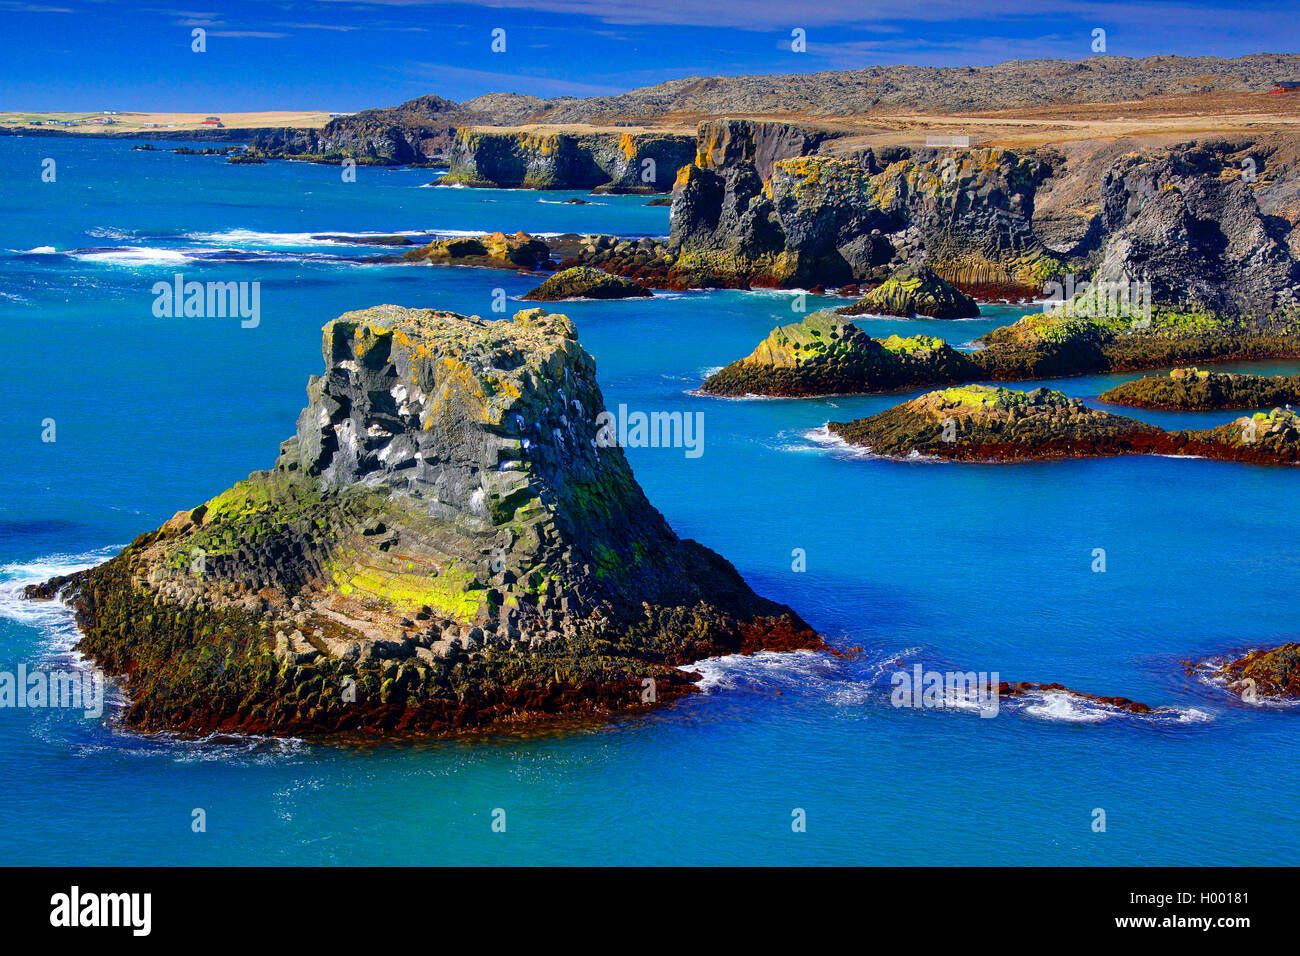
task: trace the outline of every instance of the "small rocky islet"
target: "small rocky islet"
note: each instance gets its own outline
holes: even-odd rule
[[[1241,418],[1212,429],[1169,431],[1134,419],[1091,408],[1082,401],[1043,387],[1027,392],[997,386],[969,385],[935,390],[872,416],[848,422],[829,422],[826,427],[830,435],[884,458],[931,457],[973,462],[1017,462],[1140,454],[1176,455],[1257,464],[1293,464],[1300,460],[1300,415],[1285,408]]]
[[[561,270],[547,278],[541,285],[522,296],[525,301],[561,301],[569,299],[620,299],[652,296],[651,291],[630,280],[587,266],[577,266]]]
[[[1283,375],[1271,376],[1213,371],[1191,367],[1172,370],[1167,376],[1150,376],[1125,382],[1102,393],[1099,397],[1102,402],[1140,408],[1179,410],[1208,410],[1255,409],[1300,403],[1300,375]]]
[[[1273,648],[1253,650],[1240,657],[1211,667],[1212,673],[1226,680],[1228,687],[1238,692],[1244,692],[1248,686],[1257,698],[1292,700],[1300,699],[1300,643],[1289,642]]]
[[[73,608],[82,636],[78,649],[107,673],[124,677],[130,701],[124,721],[136,729],[285,735],[420,734],[516,729],[545,721],[637,712],[692,690],[691,677],[678,667],[711,655],[827,647],[793,610],[755,594],[726,560],[693,541],[680,539],[639,489],[621,449],[598,443],[596,420],[604,405],[591,360],[568,318],[535,308],[498,321],[384,305],[343,315],[324,328],[325,375],[312,377],[296,435],[282,444],[275,465],[141,536],[108,563],[27,589],[29,599],[61,599]]]
[[[758,395],[792,397],[876,391],[893,391],[973,378],[979,370],[969,357],[938,338],[924,335],[878,339],[870,337],[854,323],[829,311],[811,313],[801,321],[774,329],[751,355],[712,374],[701,386],[702,393],[720,396]]]
[[[894,273],[884,282],[851,305],[835,310],[842,315],[872,314],[876,315],[913,316],[917,315],[943,319],[970,318],[980,316],[979,306],[974,298],[967,295],[925,266],[903,268]]]

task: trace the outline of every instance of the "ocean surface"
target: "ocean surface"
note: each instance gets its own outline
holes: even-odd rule
[[[564,303],[594,357],[609,407],[704,413],[704,455],[666,447],[627,450],[638,481],[675,529],[727,556],[759,592],[790,605],[852,657],[765,654],[700,662],[704,691],[661,711],[589,730],[513,738],[357,748],[252,739],[181,740],[123,730],[116,705],[97,720],[66,710],[0,709],[0,820],[8,863],[101,864],[1296,864],[1300,859],[1291,798],[1300,786],[1300,712],[1243,703],[1184,665],[1294,639],[1300,532],[1296,470],[1155,457],[1002,466],[877,460],[828,443],[819,427],[891,407],[904,395],[808,400],[718,400],[692,394],[708,371],[748,353],[773,326],[799,319],[791,292],[657,293],[652,300]],[[362,168],[345,184],[337,167],[292,163],[229,167],[223,159],[131,150],[129,142],[0,137],[0,345],[7,360],[0,381],[0,671],[70,665],[76,634],[63,608],[17,601],[20,586],[103,560],[135,537],[274,461],[278,443],[292,433],[308,376],[321,370],[320,326],[344,311],[387,302],[491,316],[494,289],[519,297],[537,278],[484,269],[364,264],[385,249],[311,239],[321,234],[593,231],[666,236],[669,212],[638,197],[590,197],[592,205],[563,204],[573,193],[428,188],[430,170]],[[1158,708],[1144,717],[1055,695],[1002,704],[998,715],[891,707],[889,677],[897,663],[932,670],[997,672],[1003,680],[1056,681],[1092,694],[1127,696]],[[245,329],[237,318],[155,318],[152,285],[180,273],[187,279],[261,282],[261,322]],[[870,334],[929,332],[963,344],[1028,309],[1001,305],[968,322],[862,318]],[[1166,414],[1116,410],[1168,426],[1219,424],[1235,413]],[[1041,382],[1090,400],[1126,375]],[[1253,369],[1299,371],[1297,363],[1254,363]],[[42,182],[43,160],[55,160],[56,181]],[[809,295],[808,310],[844,300]],[[1094,572],[1094,549],[1105,549],[1106,571]],[[193,832],[194,810],[205,811],[206,832]],[[505,810],[506,832],[492,831],[496,809]]]

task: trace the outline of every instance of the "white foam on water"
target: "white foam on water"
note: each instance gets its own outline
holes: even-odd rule
[[[125,246],[117,249],[98,249],[86,251],[74,251],[67,254],[84,261],[112,264],[135,265],[151,264],[168,265],[192,261],[192,256],[181,250],[152,247],[137,247]]]
[[[1247,706],[1263,709],[1290,710],[1300,708],[1300,699],[1262,695],[1257,695],[1255,700],[1247,701],[1242,698],[1241,692],[1222,671],[1222,667],[1236,658],[1224,656],[1206,660],[1197,665],[1193,670],[1193,675],[1198,682]]]
[[[1092,701],[1088,701],[1066,692],[1049,692],[1025,695],[1026,704],[1022,709],[1026,715],[1045,720],[1070,723],[1097,723],[1105,721],[1119,712],[1117,708],[1110,708]]]
[[[74,647],[81,635],[77,628],[73,611],[60,600],[31,601],[23,598],[23,590],[26,586],[95,566],[117,554],[123,546],[114,545],[78,555],[56,554],[30,561],[0,565],[0,619],[7,619],[35,629],[40,635],[39,655],[43,666],[89,670],[91,665]],[[119,682],[110,679],[106,682],[104,700],[106,706],[116,712],[127,705],[127,701]]]
[[[680,666],[679,670],[699,672],[702,679],[695,685],[704,693],[737,690],[747,687],[780,685],[794,683],[804,687],[811,678],[829,676],[834,669],[833,659],[822,653],[813,651],[799,651],[789,652],[761,651],[750,655],[736,654],[704,659],[691,664]]]
[[[877,459],[881,457],[873,453],[870,448],[851,444],[829,430],[828,424],[824,424],[815,428],[802,432],[801,437],[814,444],[789,450],[816,451],[829,452],[847,457]]]
[[[123,547],[116,545],[77,555],[56,554],[26,562],[19,562],[0,565],[0,617],[38,629],[51,653],[73,657],[71,650],[79,637],[71,609],[57,599],[48,601],[29,601],[22,596],[25,586],[41,583],[53,577],[66,575],[98,565],[118,553]]]
[[[876,699],[888,702],[888,691],[881,688],[881,680],[888,669],[913,651],[883,655],[879,659],[839,658],[819,651],[802,650],[791,652],[763,651],[748,655],[736,654],[706,659],[682,666],[679,670],[699,672],[701,679],[696,685],[702,693],[713,694],[778,690],[787,694],[819,698],[834,706],[860,707]]]
[[[430,234],[430,230],[400,230],[380,232],[360,232],[321,230],[310,232],[269,232],[246,229],[234,229],[222,231],[187,233],[182,238],[207,244],[266,247],[283,246],[346,245],[349,238],[361,239],[385,236],[419,236]],[[479,234],[466,232],[465,236]],[[321,238],[326,236],[339,238]]]
[[[1140,714],[1064,691],[1042,691],[1029,693],[1020,698],[1022,706],[1018,709],[1027,716],[1053,722],[1077,724],[1095,724],[1117,719],[1131,720],[1142,723],[1198,724],[1213,721],[1215,715],[1194,707],[1165,706],[1152,708],[1148,713]],[[1003,702],[1014,706],[1017,698],[1010,698]]]
[[[94,238],[103,238],[116,239],[120,240],[134,238],[135,234],[134,230],[125,230],[112,227],[97,227],[85,230],[84,234]]]

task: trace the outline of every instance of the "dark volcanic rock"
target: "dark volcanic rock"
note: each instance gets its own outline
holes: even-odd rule
[[[943,340],[927,336],[904,338],[896,335],[882,340],[873,339],[852,323],[830,312],[810,313],[802,322],[774,329],[752,354],[710,376],[701,387],[705,393],[730,396],[758,395],[797,396],[896,390],[952,381],[973,375],[977,372],[967,356],[951,348]]]
[[[287,734],[436,733],[475,728],[506,730],[557,716],[592,717],[640,710],[691,689],[678,665],[715,654],[825,646],[792,610],[757,596],[727,561],[693,541],[679,539],[640,491],[621,449],[598,443],[597,417],[604,407],[594,367],[567,318],[535,309],[494,323],[450,313],[382,306],[342,316],[324,327],[325,375],[312,377],[296,435],[282,444],[276,465],[141,536],[108,563],[30,591],[32,598],[59,594],[74,607],[83,635],[78,648],[107,672],[127,679],[127,724],[146,730]]]
[[[1063,693],[1073,697],[1121,709],[1133,714],[1144,715],[1152,712],[1153,708],[1146,704],[1121,696],[1099,696],[1074,690],[1059,683],[1009,682],[1000,682],[998,692],[1000,697],[1016,698],[1033,693]]]
[[[691,137],[674,134],[643,132],[569,132],[562,129],[502,129],[474,127],[459,129],[451,147],[449,172],[438,184],[459,184],[481,187],[556,189],[592,189],[597,192],[626,193],[668,192],[672,187],[679,168],[690,162],[696,147]]]
[[[406,236],[400,235],[387,235],[365,236],[329,234],[320,234],[310,237],[314,240],[329,241],[347,244],[386,246],[410,246],[415,244],[413,240]]]
[[[1101,394],[1100,401],[1134,407],[1190,410],[1267,408],[1290,403],[1300,403],[1300,375],[1263,376],[1240,373],[1228,373],[1192,368],[1173,369],[1168,376],[1146,377],[1123,383]]]
[[[829,135],[752,121],[701,124],[697,162],[683,169],[674,192],[671,241],[680,273],[697,277],[693,284],[791,286],[833,285],[882,280],[900,264],[925,265],[963,289],[997,293],[1037,294],[1046,279],[1061,272],[1063,263],[1034,236],[1032,222],[1034,188],[1051,170],[1042,162],[1001,149],[860,151],[849,158],[816,152],[831,141]]]
[[[1120,286],[1142,281],[1149,283],[1152,306],[1161,311],[1239,318],[1258,324],[1281,317],[1292,322],[1300,313],[1300,267],[1285,243],[1283,225],[1261,214],[1252,189],[1238,177],[1220,179],[1203,151],[1186,154],[1127,154],[1107,174],[1102,186],[1103,224],[1107,236],[1101,261],[1092,279],[1094,286]]]
[[[872,314],[905,316],[922,315],[934,318],[949,319],[976,317],[980,314],[978,305],[974,299],[957,289],[926,267],[907,267],[893,274],[885,282],[851,305],[836,309],[837,313],[844,315]]]
[[[467,265],[520,270],[533,270],[547,266],[550,262],[550,248],[545,242],[522,232],[511,235],[499,232],[476,237],[457,237],[435,241],[423,247],[403,253],[401,260],[446,265]]]
[[[426,164],[444,158],[448,152],[457,127],[468,122],[481,121],[483,117],[439,96],[423,96],[390,108],[366,110],[330,120],[322,129],[286,129],[265,131],[251,138],[251,146],[267,156],[312,159],[337,162],[347,157],[366,164]]]
[[[624,278],[613,276],[598,269],[582,266],[562,270],[546,279],[541,285],[523,296],[524,300],[543,301],[557,301],[576,298],[603,299],[616,299],[651,296],[651,292],[636,283]]]
[[[1079,400],[1042,388],[1027,393],[998,387],[974,385],[931,392],[876,415],[846,423],[828,423],[828,431],[851,444],[863,446],[880,456],[903,458],[916,454],[972,461],[1009,461],[1083,457],[1163,451],[1170,446],[1163,430],[1135,420],[1091,409]]]

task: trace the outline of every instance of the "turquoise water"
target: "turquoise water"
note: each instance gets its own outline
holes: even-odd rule
[[[0,819],[12,863],[482,863],[1293,864],[1300,861],[1289,799],[1300,783],[1295,712],[1246,705],[1187,672],[1181,663],[1294,639],[1295,472],[1162,457],[994,467],[872,460],[818,441],[818,426],[887,408],[901,396],[755,401],[714,400],[690,394],[708,371],[748,352],[774,324],[797,320],[789,293],[720,291],[657,295],[650,301],[568,303],[611,408],[704,412],[705,454],[688,460],[681,449],[628,449],[637,478],[677,531],[725,554],[758,591],[793,606],[840,647],[863,647],[854,659],[772,654],[703,663],[705,692],[653,714],[584,732],[516,739],[354,749],[257,740],[189,741],[134,735],[114,723],[59,711],[0,710]],[[349,259],[385,251],[310,241],[311,233],[509,230],[667,234],[667,211],[635,197],[592,197],[598,205],[562,205],[569,194],[422,188],[429,171],[360,168],[356,184],[341,184],[337,167],[282,163],[244,167],[106,142],[0,137],[0,161],[11,171],[0,206],[0,344],[9,360],[0,382],[0,671],[64,661],[75,635],[61,609],[15,601],[19,585],[92,562],[274,460],[278,442],[292,433],[308,375],[320,370],[319,327],[342,311],[387,302],[490,315],[493,289],[518,297],[537,280],[484,269],[365,265]],[[1143,718],[1053,698],[1003,706],[997,718],[889,706],[891,661],[938,670],[996,671],[1006,680],[1057,681],[1093,694],[1124,695],[1162,708]],[[261,321],[154,318],[151,285],[180,271],[187,279],[261,282]],[[928,332],[964,343],[1024,311],[1003,305],[970,322],[863,319],[871,334]],[[1129,413],[1166,425],[1219,424],[1229,413]],[[1097,376],[1048,383],[1089,399],[1127,376]],[[42,158],[56,158],[57,182],[39,181]],[[191,832],[192,809],[206,810],[207,833]],[[1091,831],[1093,808],[1107,811],[1107,832]],[[1092,573],[1093,549],[1106,549],[1107,572]],[[493,808],[506,810],[507,832],[491,831]],[[807,812],[807,832],[791,832],[793,809]],[[45,418],[56,420],[57,442],[40,441]],[[793,549],[806,552],[806,572],[792,572]]]

